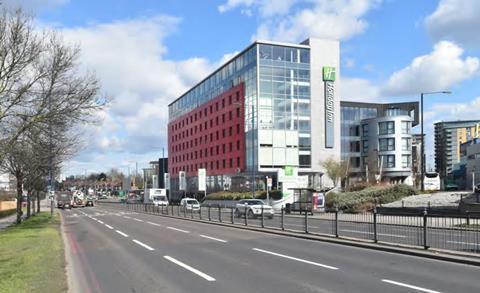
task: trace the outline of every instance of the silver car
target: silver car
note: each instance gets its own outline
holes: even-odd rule
[[[263,210],[264,217],[268,217],[271,220],[274,216],[274,212],[273,208],[269,205],[265,204],[262,200],[256,199],[244,199],[246,200],[241,200],[236,204],[235,209],[235,216],[238,217],[247,216],[250,218],[255,218],[262,215],[262,206]]]

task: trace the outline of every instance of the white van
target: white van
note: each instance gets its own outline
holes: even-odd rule
[[[183,198],[180,203],[180,207],[183,212],[183,210],[190,211],[199,211],[200,209],[200,205],[198,201],[196,199],[192,198]]]
[[[168,206],[169,203],[166,195],[154,195],[153,198],[153,205],[158,206]]]

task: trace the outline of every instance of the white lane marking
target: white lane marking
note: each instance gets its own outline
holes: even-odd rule
[[[113,227],[107,224],[105,224],[106,227],[110,229],[115,229]]]
[[[220,239],[204,235],[200,234],[200,238],[201,237],[213,240],[224,243],[228,243],[226,242],[228,241]]]
[[[447,243],[451,243],[462,244],[473,245],[475,246],[479,244],[477,243],[464,242],[460,241],[447,241]]]
[[[167,228],[173,230],[185,233],[191,233],[188,231],[184,230],[168,226]]]
[[[390,280],[386,279],[382,279],[382,281],[388,283],[399,286],[405,287],[416,290],[429,293],[441,293],[438,291],[436,291],[420,287],[407,284]]]
[[[176,259],[169,256],[164,256],[164,258],[186,269],[191,272],[192,272],[205,279],[208,281],[216,281],[215,278],[212,277],[190,266]]]
[[[131,217],[127,216],[122,216],[127,219],[131,219]]]
[[[153,222],[147,221],[147,223],[155,226],[161,226],[161,225]]]
[[[103,224],[104,224],[104,222],[99,220],[97,220],[98,223]]]
[[[352,233],[367,234],[375,234],[372,232],[360,231],[344,229],[340,229],[340,231],[348,232]],[[377,235],[387,236],[392,237],[402,238],[406,238],[406,236],[402,235],[389,234],[381,233],[377,233]]]
[[[93,220],[98,221],[98,219],[92,217]]]
[[[265,250],[256,248],[253,248],[253,250],[281,257],[297,261],[313,265],[329,269],[334,270],[338,270],[338,268],[336,267],[331,266],[318,263],[306,260],[281,254]]]
[[[152,251],[155,249],[135,239],[132,241],[143,247],[151,251]]]
[[[115,230],[117,233],[125,237],[128,237],[128,235],[118,230]]]
[[[143,220],[135,218],[132,219],[139,222],[145,222]]]

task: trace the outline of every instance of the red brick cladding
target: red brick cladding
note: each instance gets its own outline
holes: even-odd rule
[[[238,167],[241,171],[245,169],[244,105],[244,87],[243,83],[232,88],[197,108],[179,117],[168,124],[168,145],[169,163],[168,170],[171,178],[178,178],[178,171],[185,171],[188,177],[197,176],[198,168],[206,168],[208,176],[227,174],[234,174]]]

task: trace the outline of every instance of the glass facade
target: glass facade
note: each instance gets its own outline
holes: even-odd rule
[[[258,107],[259,115],[258,127],[263,130],[269,129],[278,130],[293,130],[298,131],[299,141],[299,168],[311,168],[311,155],[310,86],[310,54],[309,49],[266,44],[259,44],[259,92]]]
[[[377,107],[365,107],[341,106],[341,148],[342,160],[346,160],[354,154],[351,153],[357,153],[357,148],[352,142],[360,141],[360,130],[361,130],[363,136],[368,138],[368,124],[362,125],[360,129],[360,124],[361,120],[371,118],[377,117]],[[364,149],[368,149],[368,145],[363,144],[362,146]],[[351,146],[355,146],[353,150]]]

